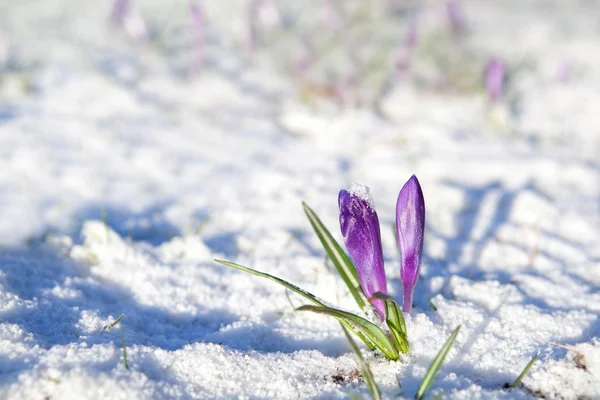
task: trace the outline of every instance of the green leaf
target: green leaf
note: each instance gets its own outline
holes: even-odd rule
[[[326,252],[331,259],[338,272],[344,281],[359,307],[362,309],[369,303],[361,288],[357,272],[352,262],[315,213],[306,203],[302,202],[304,210],[312,226],[320,240]]]
[[[397,360],[399,355],[394,345],[383,331],[373,323],[361,317],[351,313],[329,307],[318,307],[306,305],[296,309],[299,311],[311,311],[317,313],[329,315],[346,322],[357,329],[362,334],[368,338],[388,359]]]
[[[316,304],[320,306],[326,306],[323,302],[314,295],[300,288],[295,285],[272,275],[255,270],[238,264],[223,260],[215,259],[214,261],[223,265],[237,269],[258,276],[265,278],[280,284],[281,285],[306,298]]]
[[[215,259],[215,261],[223,265],[237,269],[261,277],[268,279],[277,283],[308,299],[319,306],[326,306],[323,302],[314,295],[286,281],[272,275],[265,273],[228,261]],[[371,350],[375,350],[376,348],[375,344],[367,337],[346,321],[340,320],[343,325],[357,335]]]
[[[355,342],[352,338],[347,329],[343,328],[344,332],[352,350],[356,357],[357,357],[359,366],[373,400],[381,400],[381,394],[368,363],[364,359],[358,347]]]
[[[442,348],[429,367],[419,387],[415,396],[415,399],[419,400],[423,399],[426,394],[430,388],[433,382],[443,363],[445,358],[450,350],[458,334],[461,326],[459,325],[453,332]]]
[[[128,362],[127,351],[126,347],[124,334],[122,330],[121,329],[121,334],[122,348],[124,367],[128,370],[129,370],[129,366]]]
[[[409,350],[409,345],[407,339],[407,333],[406,326],[402,311],[395,299],[388,295],[380,292],[377,292],[371,297],[385,301],[386,311],[386,322],[397,348],[403,353],[407,353]]]
[[[515,388],[519,385],[521,381],[526,375],[529,371],[535,362],[538,358],[538,354],[537,353],[527,365],[520,375],[518,377],[511,386]]]

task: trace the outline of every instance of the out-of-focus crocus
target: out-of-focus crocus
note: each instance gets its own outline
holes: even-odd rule
[[[196,33],[198,41],[202,42],[204,39],[205,23],[205,19],[204,14],[199,4],[195,2],[190,2],[190,16],[191,24]]]
[[[205,17],[202,9],[198,3],[192,1],[190,4],[190,19],[191,25],[193,32],[193,44],[196,55],[196,62],[198,66],[202,66],[203,62],[203,47],[205,39],[205,34],[206,26]]]
[[[567,61],[563,60],[562,60],[557,64],[555,75],[558,82],[563,83],[567,82],[569,79],[570,74],[571,70],[570,65]]]
[[[409,29],[406,36],[405,41],[405,45],[410,49],[414,48],[416,46],[418,38],[418,34],[417,25],[416,21],[412,21],[409,26]]]
[[[414,21],[409,25],[409,29],[406,35],[404,42],[406,49],[403,49],[403,51],[396,61],[396,66],[397,70],[403,73],[407,71],[410,67],[412,60],[413,55],[413,51],[416,46],[418,38],[418,34],[416,21]]]
[[[497,59],[493,58],[488,63],[485,70],[485,76],[484,80],[485,88],[487,92],[491,99],[495,102],[499,101],[503,94],[504,82],[506,73],[506,69],[504,63]]]
[[[333,0],[326,0],[321,3],[323,7],[321,10],[323,23],[332,31],[339,31],[343,26],[343,22],[341,19],[335,4]]]
[[[131,4],[129,0],[114,0],[113,7],[111,13],[111,21],[117,25],[121,25],[125,17],[129,12]]]
[[[136,40],[147,39],[149,35],[146,24],[140,15],[133,9],[131,0],[115,0],[111,14],[111,20],[114,24],[119,26],[131,37]]]
[[[461,6],[460,2],[457,0],[450,0],[446,2],[446,10],[449,23],[452,30],[455,34],[459,34],[464,32],[465,28],[465,21],[463,12]]]
[[[404,185],[399,194],[396,207],[396,225],[398,244],[400,252],[400,271],[403,288],[403,311],[410,313],[412,310],[412,300],[415,286],[419,275],[424,236],[425,220],[425,207],[423,194],[419,182],[414,174]]]
[[[268,29],[272,29],[282,24],[279,8],[278,10],[277,4],[269,0],[249,0],[248,9],[248,48],[252,51],[256,49],[260,44],[261,36],[259,32],[259,26]]]
[[[382,250],[379,221],[370,192],[369,187],[353,184],[349,191],[341,190],[338,197],[340,213],[340,225],[345,244],[356,269],[362,289],[366,296],[370,298],[377,292],[387,294],[387,287]],[[385,303],[378,299],[373,299],[372,303],[383,321],[385,319]]]

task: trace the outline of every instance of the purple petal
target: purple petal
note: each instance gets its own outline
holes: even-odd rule
[[[415,21],[414,21],[410,24],[409,29],[407,35],[405,39],[405,44],[408,48],[412,48],[411,49],[415,47],[417,43],[418,37],[417,25]]]
[[[379,222],[368,187],[360,185],[353,184],[350,191],[341,190],[338,199],[340,214],[340,224],[343,237],[351,258],[355,265],[362,288],[367,297],[371,298],[374,293],[379,292],[387,294],[387,287],[384,266]],[[381,318],[385,320],[385,303],[381,300],[373,300],[372,302]]]
[[[448,18],[452,31],[457,34],[463,32],[465,28],[465,23],[463,11],[460,2],[457,0],[449,0],[446,4],[446,9]]]
[[[194,46],[195,64],[200,68],[203,64],[203,48],[205,37],[205,29],[206,25],[205,18],[203,10],[199,4],[192,1],[190,4],[190,14],[191,26],[193,30],[194,38]]]
[[[411,312],[412,308],[412,299],[414,290],[419,274],[423,245],[425,221],[425,207],[423,194],[419,182],[414,174],[404,185],[399,194],[396,207],[396,228],[401,260],[401,266],[400,270],[403,287],[403,311],[407,312]]]
[[[199,35],[203,35],[205,24],[205,20],[203,11],[199,4],[195,2],[190,2],[190,15],[192,26],[198,31]]]
[[[485,76],[485,87],[487,92],[494,102],[496,102],[501,98],[503,90],[505,75],[506,73],[505,66],[500,60],[493,58],[488,63],[486,67]]]
[[[111,15],[111,19],[113,23],[118,24],[122,24],[122,23],[126,16],[130,12],[131,5],[129,0],[115,0],[113,4]]]
[[[561,60],[557,66],[556,71],[556,78],[560,83],[564,83],[568,81],[571,70],[570,65],[567,61],[563,60]]]

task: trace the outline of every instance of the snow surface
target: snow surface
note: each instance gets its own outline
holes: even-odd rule
[[[375,206],[373,198],[370,192],[370,188],[368,186],[356,183],[352,183],[349,192],[351,194],[366,202],[369,207],[373,210],[375,210]]]
[[[273,283],[214,263],[213,258],[228,259],[286,279],[338,306],[353,310],[353,302],[333,269],[324,262],[324,253],[300,207],[306,200],[338,239],[336,193],[356,181],[369,185],[377,200],[390,293],[401,299],[398,257],[393,231],[395,200],[402,185],[414,172],[419,178],[427,204],[425,252],[412,315],[406,316],[411,352],[392,363],[377,353],[364,352],[385,397],[412,398],[428,366],[456,325],[463,327],[430,392],[451,399],[600,398],[600,35],[596,1],[463,1],[468,26],[467,51],[439,52],[450,60],[475,53],[476,66],[457,67],[456,86],[428,85],[446,72],[426,61],[427,46],[417,47],[411,80],[399,79],[375,108],[338,107],[333,101],[306,103],[288,76],[280,73],[260,54],[252,57],[244,46],[246,1],[203,1],[209,27],[206,68],[190,73],[189,47],[168,43],[188,40],[176,21],[188,21],[188,3],[168,0],[135,2],[154,36],[159,25],[172,42],[148,43],[132,40],[109,23],[110,2],[54,0],[2,1],[0,10],[0,399],[345,398],[352,392],[368,396],[366,385],[355,371],[358,366],[337,323],[324,316],[292,311],[304,301]],[[481,67],[492,55],[507,62],[510,81],[503,101],[493,105],[480,89]],[[419,16],[419,39],[444,23],[444,4],[429,0]],[[537,352],[540,357],[518,389],[502,388],[513,381]],[[124,367],[120,335],[124,336],[130,369]],[[117,326],[105,328],[123,314]]]

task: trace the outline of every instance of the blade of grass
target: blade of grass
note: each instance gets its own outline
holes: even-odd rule
[[[102,207],[101,205],[100,212],[102,221],[105,228],[106,241],[106,245],[110,243],[110,229],[107,218],[107,214],[106,210],[103,205]]]
[[[326,252],[329,256],[333,263],[358,305],[362,310],[368,303],[366,297],[362,291],[356,270],[352,262],[334,238],[311,208],[306,203],[302,202],[304,210],[312,226],[320,240]]]
[[[459,325],[453,332],[431,364],[428,369],[419,387],[415,396],[415,399],[420,400],[424,398],[431,386],[444,361],[444,360],[451,348],[459,332],[461,326]]]
[[[343,328],[344,332],[352,350],[358,360],[359,367],[366,382],[370,393],[373,400],[381,400],[381,394],[368,363],[366,362],[361,353],[360,350],[351,336],[347,329]]]
[[[431,298],[429,300],[429,304],[430,308],[434,311],[437,311],[437,308],[433,302]]]
[[[226,266],[261,277],[271,280],[306,298],[319,306],[325,307],[324,303],[314,295],[290,283],[272,275],[268,274],[228,261],[215,259],[214,261]],[[347,322],[340,320],[341,323],[347,328],[360,337],[371,350],[375,350],[376,346],[371,340],[359,331],[358,331]]]
[[[406,326],[402,311],[397,302],[390,296],[381,292],[377,292],[371,297],[383,300],[385,301],[386,311],[386,322],[387,324],[393,339],[398,349],[403,353],[407,353],[409,350],[409,345],[407,339],[407,333]]]
[[[358,330],[365,336],[390,360],[397,360],[399,356],[398,352],[393,344],[385,333],[381,329],[371,322],[359,316],[340,310],[329,307],[318,307],[307,305],[297,308],[298,311],[310,311],[335,317],[340,320],[346,322]]]
[[[314,303],[320,306],[325,306],[325,304],[314,295],[300,288],[295,285],[281,279],[272,275],[255,270],[238,264],[223,260],[215,259],[214,261],[223,265],[237,269],[254,275],[268,279],[277,283],[302,296]]]
[[[123,332],[124,331],[121,331],[121,335],[122,349],[123,355],[124,365],[127,370],[129,370],[127,354],[126,348],[125,339]]]
[[[538,358],[538,354],[536,354],[513,383],[511,386],[513,387],[511,388],[516,388],[520,383],[523,378],[524,378]]]
[[[115,321],[110,324],[105,325],[103,329],[107,330],[112,328],[120,322],[124,316],[124,313],[122,313]]]

